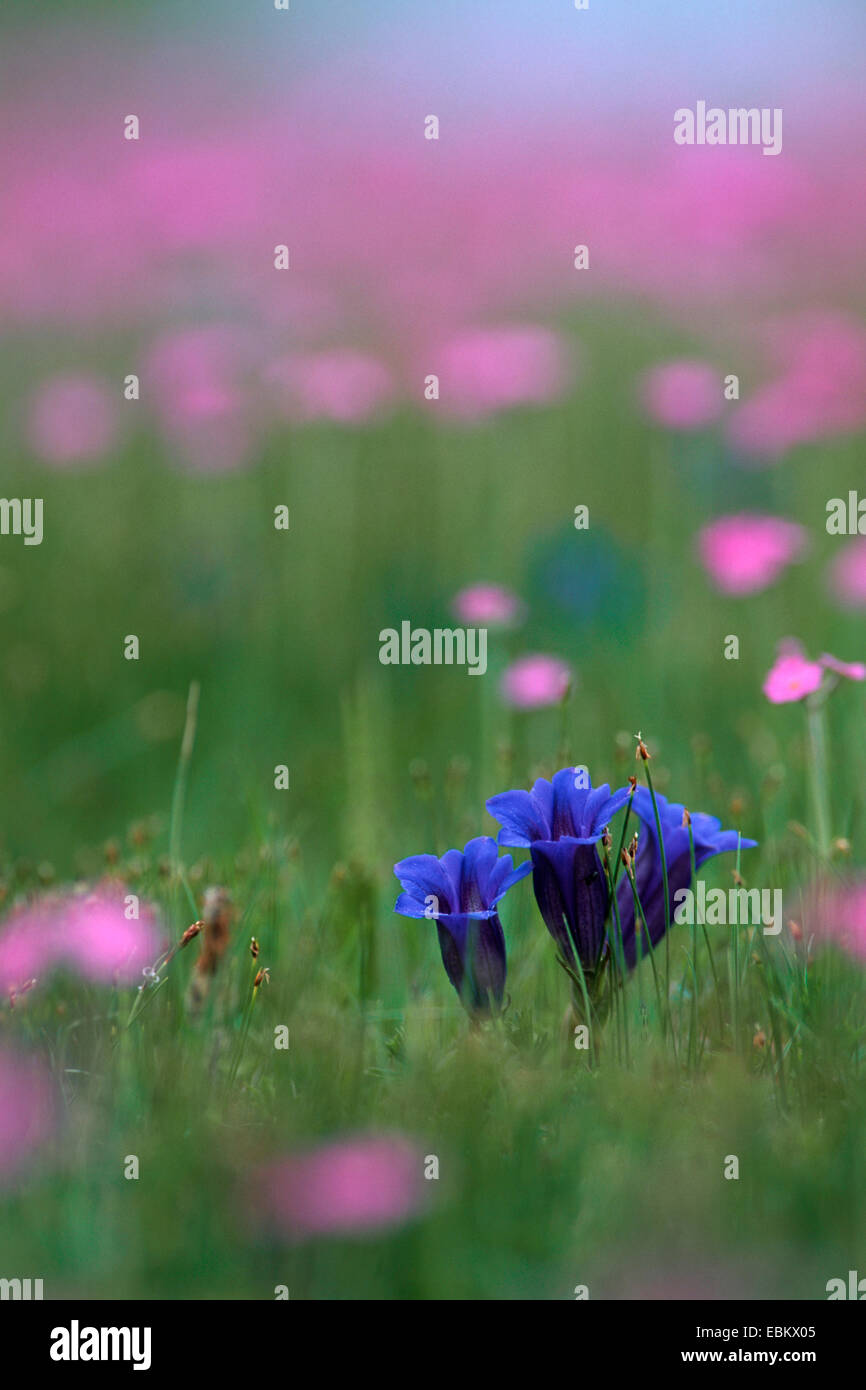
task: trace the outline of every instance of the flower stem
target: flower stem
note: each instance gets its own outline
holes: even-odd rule
[[[656,796],[654,790],[648,760],[644,759],[643,765],[653,806],[655,825],[659,846],[662,870],[665,907],[665,998],[669,1004],[670,992],[670,933],[671,923],[670,900],[668,872],[663,834]]]
[[[829,857],[830,845],[830,825],[826,755],[825,700],[806,699],[806,707],[809,750],[809,772],[817,843],[820,856],[825,859]]]
[[[182,856],[182,832],[184,805],[188,773],[195,739],[200,688],[199,681],[192,681],[189,688],[183,734],[172,799],[169,841],[169,862],[174,883],[181,882],[187,894],[194,916],[196,912],[196,904],[183,871]]]

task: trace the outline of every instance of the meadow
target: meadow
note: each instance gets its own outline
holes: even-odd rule
[[[15,340],[0,351],[4,496],[44,499],[43,544],[0,535],[0,984],[0,1278],[41,1278],[50,1299],[826,1299],[828,1281],[866,1267],[866,1013],[864,540],[827,530],[828,506],[862,479],[866,358],[854,170],[747,150],[640,174],[641,150],[585,153],[533,130],[491,162],[483,131],[423,174],[423,116],[398,99],[358,110],[302,85],[291,109],[305,139],[272,157],[273,109],[233,88],[217,135],[198,140],[177,55],[164,76],[155,62],[126,95],[113,35],[100,85],[67,139],[56,110],[97,68],[85,57],[50,88],[51,48],[6,99],[19,115],[20,151],[2,166],[16,214],[0,249],[0,297]],[[498,834],[485,802],[568,768],[587,768],[593,787],[638,784],[758,844],[709,859],[699,873],[708,888],[782,890],[783,922],[670,927],[633,969],[605,965],[589,999],[562,968],[527,879],[499,903],[509,969],[491,1009],[467,1009],[443,968],[435,921],[395,914],[397,862]],[[380,662],[382,630],[454,628],[477,586],[500,585],[512,608],[487,627],[487,670]],[[535,653],[565,664],[567,690],[509,688],[515,662]],[[810,283],[804,246],[821,192],[824,268]],[[272,246],[292,226],[291,294],[275,289]],[[593,286],[585,292],[570,249],[579,234],[592,243]],[[123,149],[119,111],[142,111],[141,148]],[[611,823],[610,864],[638,826]],[[375,145],[382,123],[406,119],[392,147]],[[424,378],[441,363],[442,399],[425,397]]]

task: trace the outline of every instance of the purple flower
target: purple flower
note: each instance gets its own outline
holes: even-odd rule
[[[586,973],[594,971],[602,951],[610,892],[596,846],[611,818],[624,807],[632,791],[625,786],[612,794],[607,783],[594,790],[584,768],[567,768],[557,773],[551,782],[540,778],[530,791],[516,790],[496,795],[486,802],[489,813],[502,824],[498,843],[530,848],[534,891],[543,918],[567,965],[574,971],[578,960]]]
[[[485,1014],[502,1005],[506,974],[506,954],[504,937],[496,906],[509,888],[531,871],[529,861],[514,868],[510,854],[499,858],[496,843],[491,837],[479,837],[467,842],[464,851],[450,850],[440,859],[430,854],[411,856],[395,864],[394,871],[404,890],[397,899],[395,911],[408,917],[435,919],[445,971],[470,1015]]]
[[[691,858],[689,828],[684,822],[684,807],[655,793],[665,852],[671,907],[669,918],[665,910],[662,862],[651,793],[645,788],[639,786],[634,792],[633,811],[642,823],[635,860],[635,881],[637,890],[653,949],[664,936],[668,921],[673,919],[676,892],[691,887]],[[755,847],[756,841],[740,837],[736,830],[722,830],[718,819],[703,813],[692,813],[690,818],[694,845],[696,870],[711,857],[724,852]],[[617,901],[626,963],[631,969],[637,961],[634,894],[628,878],[623,874],[617,888]],[[641,923],[642,957],[649,953]]]

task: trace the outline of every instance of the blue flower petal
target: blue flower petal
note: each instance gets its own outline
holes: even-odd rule
[[[394,908],[395,913],[416,919],[421,919],[431,915],[425,910],[425,906],[409,893],[404,892],[399,895]]]
[[[454,889],[439,859],[429,854],[423,854],[408,857],[394,865],[394,872],[406,892],[424,907],[426,898],[435,897],[438,901],[438,910],[445,913],[454,909]]]
[[[497,862],[491,875],[489,887],[496,895],[491,899],[494,904],[498,903],[509,889],[532,872],[531,858],[513,868],[511,855],[504,855]]]
[[[528,847],[534,840],[549,839],[551,835],[550,812],[552,805],[551,785],[540,778],[530,792],[523,790],[508,791],[491,797],[486,803],[487,811],[503,826],[498,836],[498,843],[503,846]]]
[[[571,837],[555,841],[538,842],[532,846],[533,886],[543,919],[566,961],[574,967],[576,953],[584,969],[592,969],[596,965],[604,935],[604,924],[608,901],[608,889],[601,863],[593,846],[579,843]]]

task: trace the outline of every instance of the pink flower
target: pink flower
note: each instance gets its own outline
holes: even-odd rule
[[[845,678],[857,681],[863,681],[866,677],[866,666],[862,663],[845,663],[828,654],[823,654],[819,659],[821,665],[825,668],[832,671],[836,674]]]
[[[24,1059],[4,1051],[0,1056],[0,1180],[7,1180],[28,1163],[33,1153],[51,1134],[54,1124],[54,1107],[50,1078],[41,1065],[30,1059]]]
[[[544,654],[530,654],[516,660],[504,672],[501,685],[501,694],[504,702],[517,709],[533,709],[558,704],[563,700],[574,680],[574,676],[568,664],[556,657]]]
[[[57,968],[66,967],[97,983],[133,983],[158,954],[160,941],[153,912],[142,903],[138,908],[139,918],[127,918],[123,889],[111,892],[101,889],[86,896],[46,897],[12,913],[0,932],[0,987],[5,991],[20,987],[31,978],[39,979]]]
[[[96,982],[129,984],[140,978],[143,968],[151,964],[161,947],[153,913],[145,907],[139,906],[139,918],[126,919],[123,896],[110,896],[104,893],[97,893],[70,901],[59,921],[59,941],[69,961],[80,974]]]
[[[46,463],[59,467],[97,461],[114,447],[118,436],[117,397],[101,379],[90,375],[70,373],[53,377],[40,386],[30,404],[27,429],[29,443],[35,455]]]
[[[744,454],[760,461],[772,462],[798,444],[811,442],[823,436],[838,433],[855,426],[857,418],[850,405],[844,400],[838,402],[813,394],[798,375],[791,374],[758,389],[752,397],[743,403],[732,418],[728,430],[728,436],[733,446]]]
[[[740,406],[729,425],[729,436],[734,446],[759,460],[772,461],[792,447],[859,428],[866,419],[866,332],[853,320],[837,314],[808,314],[771,326],[771,338],[781,373],[762,387]]]
[[[57,956],[54,932],[45,928],[42,919],[31,909],[18,909],[12,913],[0,931],[0,988],[4,993],[19,989],[30,979],[37,979],[54,965]]]
[[[829,573],[829,584],[832,592],[842,606],[855,609],[866,607],[866,537],[857,537],[844,547],[832,563]]]
[[[453,611],[459,620],[468,625],[511,626],[521,619],[524,609],[522,601],[512,592],[497,584],[480,583],[462,590],[456,594],[453,600]]]
[[[673,430],[686,431],[697,430],[717,420],[722,412],[724,404],[722,380],[718,371],[705,362],[690,360],[678,360],[659,365],[648,370],[641,379],[641,395],[646,412],[655,422]]]
[[[344,424],[357,424],[380,412],[393,396],[393,385],[389,372],[376,358],[351,350],[339,349],[279,359],[267,373],[267,378],[281,387],[283,392],[282,409],[290,417],[305,419],[327,418]]]
[[[465,418],[473,418],[518,405],[546,403],[558,397],[565,389],[568,377],[565,348],[557,335],[543,327],[528,326],[464,332],[452,338],[433,358],[428,369],[439,375],[442,406],[446,412]]]
[[[785,374],[792,373],[811,383],[813,392],[834,395],[838,392],[858,391],[866,380],[866,330],[854,316],[835,311],[809,310],[787,316],[769,325],[768,336],[777,364]]]
[[[178,450],[182,464],[196,471],[217,472],[229,471],[248,463],[255,441],[247,383],[259,352],[250,335],[229,325],[212,324],[205,327],[189,328],[163,335],[150,350],[145,363],[145,373],[153,388],[159,419],[171,445]]]
[[[866,962],[866,881],[851,881],[838,887],[827,886],[818,890],[812,895],[805,913],[808,931],[819,941],[835,943],[857,960]]]
[[[256,1203],[263,1218],[289,1239],[299,1240],[320,1235],[362,1234],[401,1226],[419,1213],[425,1202],[424,1158],[417,1146],[401,1136],[360,1136],[323,1146],[303,1155],[274,1162],[260,1170],[255,1185]]]
[[[760,591],[772,584],[788,564],[800,558],[805,548],[807,537],[805,530],[798,524],[781,518],[746,514],[723,517],[702,528],[698,536],[698,551],[701,561],[715,585],[721,592],[736,595],[745,595]]]
[[[822,683],[824,671],[821,663],[809,661],[795,642],[780,643],[779,654],[763,685],[763,692],[769,701],[775,704],[798,701],[815,692]]]

